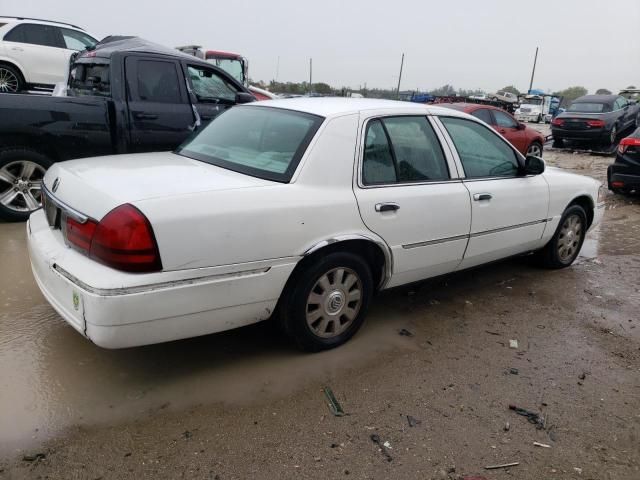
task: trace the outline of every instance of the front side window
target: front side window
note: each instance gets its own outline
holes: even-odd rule
[[[138,95],[141,101],[164,103],[181,103],[178,75],[175,64],[171,62],[167,62],[150,60],[139,60],[137,69]]]
[[[257,177],[282,182],[289,182],[302,156],[323,120],[322,117],[305,113],[268,107],[240,106],[229,109],[217,117],[197,135],[183,144],[176,152],[181,155],[231,170]]]
[[[472,112],[471,115],[483,121],[488,124],[492,124],[493,122],[490,111],[487,109],[482,108],[484,109],[479,109]]]
[[[507,114],[501,111],[495,110],[493,113],[496,121],[496,125],[503,128],[517,128],[517,124],[513,118]]]
[[[508,177],[518,176],[519,171],[519,164],[515,152],[492,130],[476,122],[460,118],[446,117],[440,117],[454,144],[468,178],[491,177],[503,176]]]
[[[24,23],[18,25],[4,36],[4,40],[7,41],[53,47],[61,47],[59,40],[59,33],[57,28],[49,25]]]
[[[222,101],[226,103],[235,103],[237,89],[214,72],[205,68],[192,66],[188,66],[188,72],[192,87],[198,101],[205,102],[211,102],[218,103]]]
[[[84,50],[88,47],[96,46],[97,40],[90,36],[82,32],[65,28],[61,28],[61,30],[66,49],[74,50],[79,51]]]

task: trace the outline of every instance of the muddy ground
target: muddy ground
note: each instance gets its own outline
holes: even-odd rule
[[[282,479],[321,478],[396,479],[452,479],[473,474],[492,479],[640,479],[640,199],[609,195],[603,225],[591,232],[576,265],[561,271],[539,270],[526,259],[516,259],[418,285],[385,292],[376,299],[364,328],[347,346],[312,356],[295,351],[267,323],[204,338],[111,352],[91,345],[61,320],[41,296],[32,279],[26,254],[24,225],[0,223],[0,479],[174,479]],[[546,151],[547,163],[603,180],[610,158]],[[510,403],[540,413],[545,419],[541,429],[507,407]],[[338,418],[330,413],[322,388],[330,386],[347,415]],[[519,466],[487,471],[485,466],[518,462]],[[382,450],[371,437],[389,443]],[[518,340],[518,349],[510,348],[509,340]],[[536,441],[551,448],[533,446]]]

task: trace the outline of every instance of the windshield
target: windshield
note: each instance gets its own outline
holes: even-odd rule
[[[574,103],[569,106],[567,110],[568,112],[591,113],[600,113],[609,112],[612,110],[608,104],[600,103]]]
[[[244,84],[245,82],[242,62],[238,59],[222,59],[208,58],[207,61],[220,68],[224,70],[241,83]]]
[[[531,105],[542,105],[542,99],[536,98],[525,98],[524,100],[523,98],[522,104]]]
[[[93,96],[110,97],[110,69],[108,63],[76,63],[70,73],[69,88],[69,95],[74,96]]]
[[[242,106],[232,108],[217,117],[199,134],[185,142],[176,152],[181,155],[231,170],[257,177],[282,182],[289,182],[299,161],[313,136],[322,122],[322,117],[288,110],[265,107]]]

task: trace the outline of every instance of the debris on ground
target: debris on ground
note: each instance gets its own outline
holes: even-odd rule
[[[533,445],[538,447],[547,448],[551,448],[551,445],[546,444],[538,442],[533,442]]]
[[[37,453],[33,454],[27,454],[23,455],[22,460],[28,462],[33,462],[45,459],[47,454],[40,452]]]
[[[509,347],[512,349],[518,349],[518,340],[514,339],[510,339],[509,342]]]
[[[386,445],[389,442],[382,442],[378,434],[371,434],[370,438],[374,444],[375,443],[379,448],[379,449],[387,461],[390,462],[394,459],[392,457],[390,454]]]
[[[516,368],[510,368],[509,373],[514,375],[518,375],[519,374],[519,370]]]
[[[478,476],[466,476],[462,477],[462,480],[487,480],[486,477]]]
[[[514,405],[509,405],[509,409],[514,411],[519,415],[523,416],[527,418],[529,422],[535,425],[537,429],[544,429],[545,424],[544,423],[544,418],[537,413],[518,407]]]
[[[403,328],[398,331],[399,335],[403,336],[412,337],[413,337],[413,333],[408,330],[404,328]]]
[[[573,470],[580,475],[582,474],[582,468],[576,467],[574,467]]]
[[[193,434],[189,431],[187,430],[182,433],[182,437],[185,439],[189,439],[191,438]]]
[[[504,427],[504,431],[509,431],[510,429],[510,423],[508,422],[506,422]]]
[[[485,332],[491,335],[498,336],[502,335],[500,333],[488,330],[485,330]]]
[[[585,380],[586,378],[586,373],[583,373],[579,375],[579,380]]]
[[[408,415],[406,416],[408,423],[409,427],[414,427],[422,423],[422,421],[410,415]]]
[[[507,468],[519,465],[519,462],[513,462],[511,463],[496,465],[485,466],[484,468],[488,470],[498,469]]]
[[[324,387],[324,393],[328,401],[328,405],[331,412],[334,416],[341,417],[345,415],[345,414],[341,406],[337,400],[332,390],[328,387]]]

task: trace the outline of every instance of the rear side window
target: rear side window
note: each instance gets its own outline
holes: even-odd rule
[[[70,75],[69,94],[72,96],[93,96],[110,97],[110,71],[109,64],[77,63],[71,71]]]
[[[474,111],[470,114],[488,124],[493,124],[493,120],[491,116],[491,112],[487,109],[482,108]]]
[[[144,101],[162,103],[181,103],[179,82],[175,64],[170,62],[142,60],[138,62],[138,67],[137,71],[138,93],[140,100]]]
[[[23,23],[18,25],[4,36],[4,40],[19,43],[25,43],[53,47],[62,47],[60,40],[59,32],[58,28],[48,25]]]
[[[444,180],[450,178],[445,158],[437,138],[428,120],[422,116],[401,116],[374,120],[369,123],[365,138],[365,149],[363,159],[363,183],[367,185],[394,183],[399,182],[403,183]]]
[[[446,128],[453,141],[465,171],[467,178],[490,177],[497,177],[501,176],[510,177],[517,176],[519,171],[519,164],[515,152],[492,130],[476,122],[460,118],[439,117]]]
[[[94,46],[97,42],[94,38],[82,32],[65,28],[61,28],[61,30],[66,49],[74,50],[79,51],[86,49],[88,47]]]

